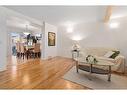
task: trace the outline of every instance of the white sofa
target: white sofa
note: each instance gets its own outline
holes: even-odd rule
[[[103,56],[109,51],[116,51],[114,50],[118,51],[118,50],[114,48],[110,48],[96,47],[88,47],[90,48],[85,48],[80,51],[79,57],[82,58],[86,58],[87,55],[91,55],[95,56],[97,60],[104,60],[109,61],[115,63],[114,67],[113,65],[112,67],[112,71],[120,72],[124,73],[125,71],[125,57],[120,54],[114,59],[105,57]],[[102,68],[107,69],[105,67]]]

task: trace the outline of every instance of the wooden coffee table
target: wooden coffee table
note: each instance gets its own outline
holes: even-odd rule
[[[77,58],[76,60],[75,58],[76,64],[76,69],[78,74],[79,70],[78,72],[79,69],[87,72],[90,72],[90,75],[92,73],[99,74],[108,75],[108,81],[111,81],[111,67],[116,64],[113,63],[108,61],[100,60],[99,59],[97,63],[89,63],[82,59]],[[107,66],[108,68],[108,70],[105,70],[98,67],[100,66]]]

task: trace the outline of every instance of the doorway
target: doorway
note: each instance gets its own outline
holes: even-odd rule
[[[21,63],[25,63],[29,60],[33,60],[41,58],[41,53],[42,41],[41,43],[42,38],[42,34],[40,33],[34,33],[18,32],[11,32],[10,34],[10,38],[9,45],[10,43],[10,48],[11,54],[10,52],[11,58],[11,63],[13,63],[13,65]],[[18,45],[20,46],[17,46]]]

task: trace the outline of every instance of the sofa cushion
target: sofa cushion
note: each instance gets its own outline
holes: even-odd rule
[[[103,56],[109,51],[119,51],[117,49],[113,48],[99,47],[86,47],[88,48],[83,48],[81,51],[85,52],[87,56],[88,55],[92,55],[95,56],[93,55],[99,56]]]
[[[109,61],[115,63],[115,59],[104,57],[97,57],[96,55],[97,60],[99,61],[100,60],[104,60]]]

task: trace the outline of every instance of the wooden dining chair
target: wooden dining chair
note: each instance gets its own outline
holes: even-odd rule
[[[36,43],[35,45],[34,43],[33,55],[34,53],[34,59],[36,57],[40,57],[41,56],[40,47],[40,43]]]
[[[20,57],[20,43],[18,43],[20,42],[16,43],[16,47],[17,57]]]
[[[22,58],[23,56],[23,60],[26,53],[25,47],[23,43],[21,43],[20,46],[20,53]]]

